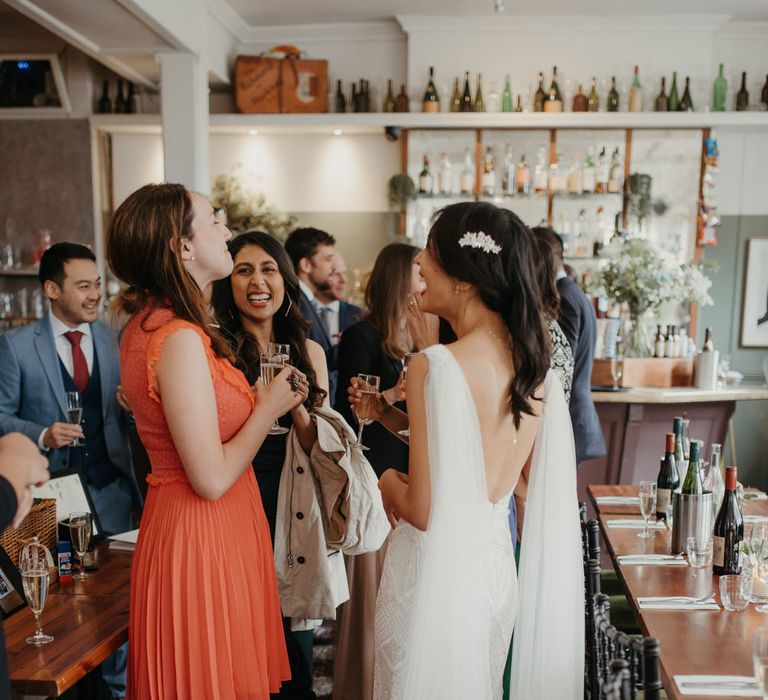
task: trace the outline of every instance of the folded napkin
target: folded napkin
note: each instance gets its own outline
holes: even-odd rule
[[[768,517],[764,515],[743,515],[743,519],[745,523],[753,523],[761,521],[768,521]]]
[[[612,528],[639,529],[643,529],[644,525],[642,519],[616,519],[614,520],[607,520],[606,523],[607,527]],[[648,530],[665,530],[666,528],[664,521],[648,521]]]
[[[618,563],[625,565],[665,566],[687,566],[688,564],[682,555],[648,554],[632,554],[628,555],[622,555],[618,556]]]
[[[768,495],[764,492],[758,490],[750,491],[745,491],[744,496],[745,501],[754,500],[761,501],[768,500]]]
[[[750,676],[700,675],[675,675],[674,680],[681,694],[690,696],[703,695],[710,696],[763,697],[755,678]]]
[[[596,503],[599,505],[639,505],[639,496],[600,496],[595,498]]]
[[[707,611],[709,610],[720,611],[720,606],[711,599],[705,602],[699,602],[695,597],[677,596],[638,597],[637,601],[640,609],[655,610],[678,610],[691,611],[702,610]]]

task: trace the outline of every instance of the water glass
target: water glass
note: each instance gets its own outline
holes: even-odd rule
[[[712,565],[713,553],[713,541],[711,536],[707,535],[703,536],[692,536],[687,538],[686,543],[686,550],[690,565],[695,568],[705,568]]]
[[[648,532],[648,519],[652,514],[656,512],[656,507],[657,485],[655,481],[641,481],[639,491],[640,509],[644,522],[644,527],[643,532],[638,533],[638,537],[646,539],[654,536]]]
[[[763,697],[768,698],[768,628],[760,628],[756,630],[753,642],[753,665],[754,673],[759,688],[763,694]]]
[[[753,580],[749,577],[738,575],[722,575],[719,581],[721,602],[725,610],[739,612],[746,610],[750,600],[752,592]]]

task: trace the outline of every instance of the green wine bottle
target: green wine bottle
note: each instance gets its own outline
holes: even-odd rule
[[[685,83],[684,92],[679,104],[679,111],[683,111],[690,112],[694,111],[694,107],[691,96],[690,91],[690,78],[686,76]]]
[[[430,66],[429,73],[429,78],[422,102],[422,112],[440,112],[440,102],[438,93],[434,83],[434,68]]]
[[[698,440],[691,440],[688,468],[682,490],[683,494],[699,495],[703,493],[703,484],[701,474],[700,453],[702,441]]]
[[[465,78],[461,103],[460,112],[473,112],[473,103],[470,89],[469,80],[469,73],[468,70],[465,74]]]
[[[680,486],[680,481],[676,466],[674,454],[675,446],[675,433],[666,433],[665,456],[661,460],[659,473],[657,479],[657,506],[656,511],[657,519],[666,520],[668,509],[671,503],[672,494]]]
[[[461,94],[459,88],[459,79],[458,77],[455,78],[453,94],[451,100],[450,111],[453,112],[457,112],[461,111]]]
[[[485,108],[484,99],[482,89],[482,76],[478,72],[476,95],[474,103],[474,112],[484,112]]]
[[[591,83],[591,88],[588,99],[588,112],[599,112],[599,98],[596,86],[596,79],[597,78],[593,77]]]
[[[505,83],[502,100],[502,112],[513,112],[513,104],[511,86],[510,77],[508,73],[506,76]]]
[[[713,111],[721,112],[725,110],[725,104],[727,89],[727,82],[724,76],[724,64],[720,63],[719,66],[719,72],[717,77],[714,82],[713,93]]]
[[[676,80],[676,72],[673,73],[672,83],[667,103],[667,107],[668,111],[679,111],[679,99]]]
[[[619,112],[619,95],[618,91],[616,87],[615,75],[611,80],[611,88],[609,92],[607,106],[607,112]]]

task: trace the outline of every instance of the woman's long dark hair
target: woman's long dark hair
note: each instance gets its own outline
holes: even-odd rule
[[[557,236],[552,229],[540,226],[531,228],[538,244],[539,252],[537,259],[539,263],[540,285],[542,296],[542,309],[547,320],[557,320],[560,312],[560,297],[557,287],[557,269],[556,254],[550,237]]]
[[[281,306],[272,318],[273,334],[276,342],[288,343],[290,347],[290,363],[307,376],[309,384],[309,394],[305,405],[309,411],[323,402],[326,392],[318,386],[315,372],[310,360],[306,345],[308,324],[302,317],[299,306],[301,290],[291,261],[281,243],[267,232],[253,231],[238,235],[227,244],[234,261],[241,249],[250,245],[258,246],[275,260],[284,283],[285,295]],[[212,297],[213,308],[224,335],[229,339],[237,365],[253,381],[259,376],[260,368],[259,349],[256,342],[244,329],[239,311],[232,295],[231,277],[214,282]]]
[[[441,266],[450,277],[475,285],[483,305],[502,316],[512,339],[511,351],[515,373],[510,386],[510,404],[515,426],[519,427],[522,414],[534,415],[530,401],[544,380],[550,365],[550,350],[549,337],[542,313],[541,269],[537,259],[539,252],[537,241],[528,227],[512,212],[484,202],[463,202],[448,206],[438,212],[430,230],[429,245]],[[459,242],[466,233],[482,233],[490,237],[502,249],[497,253],[468,245],[461,246]]]

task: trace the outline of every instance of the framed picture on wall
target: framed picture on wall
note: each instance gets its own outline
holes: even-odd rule
[[[748,239],[742,312],[740,345],[744,347],[768,348],[768,273],[768,237]]]

